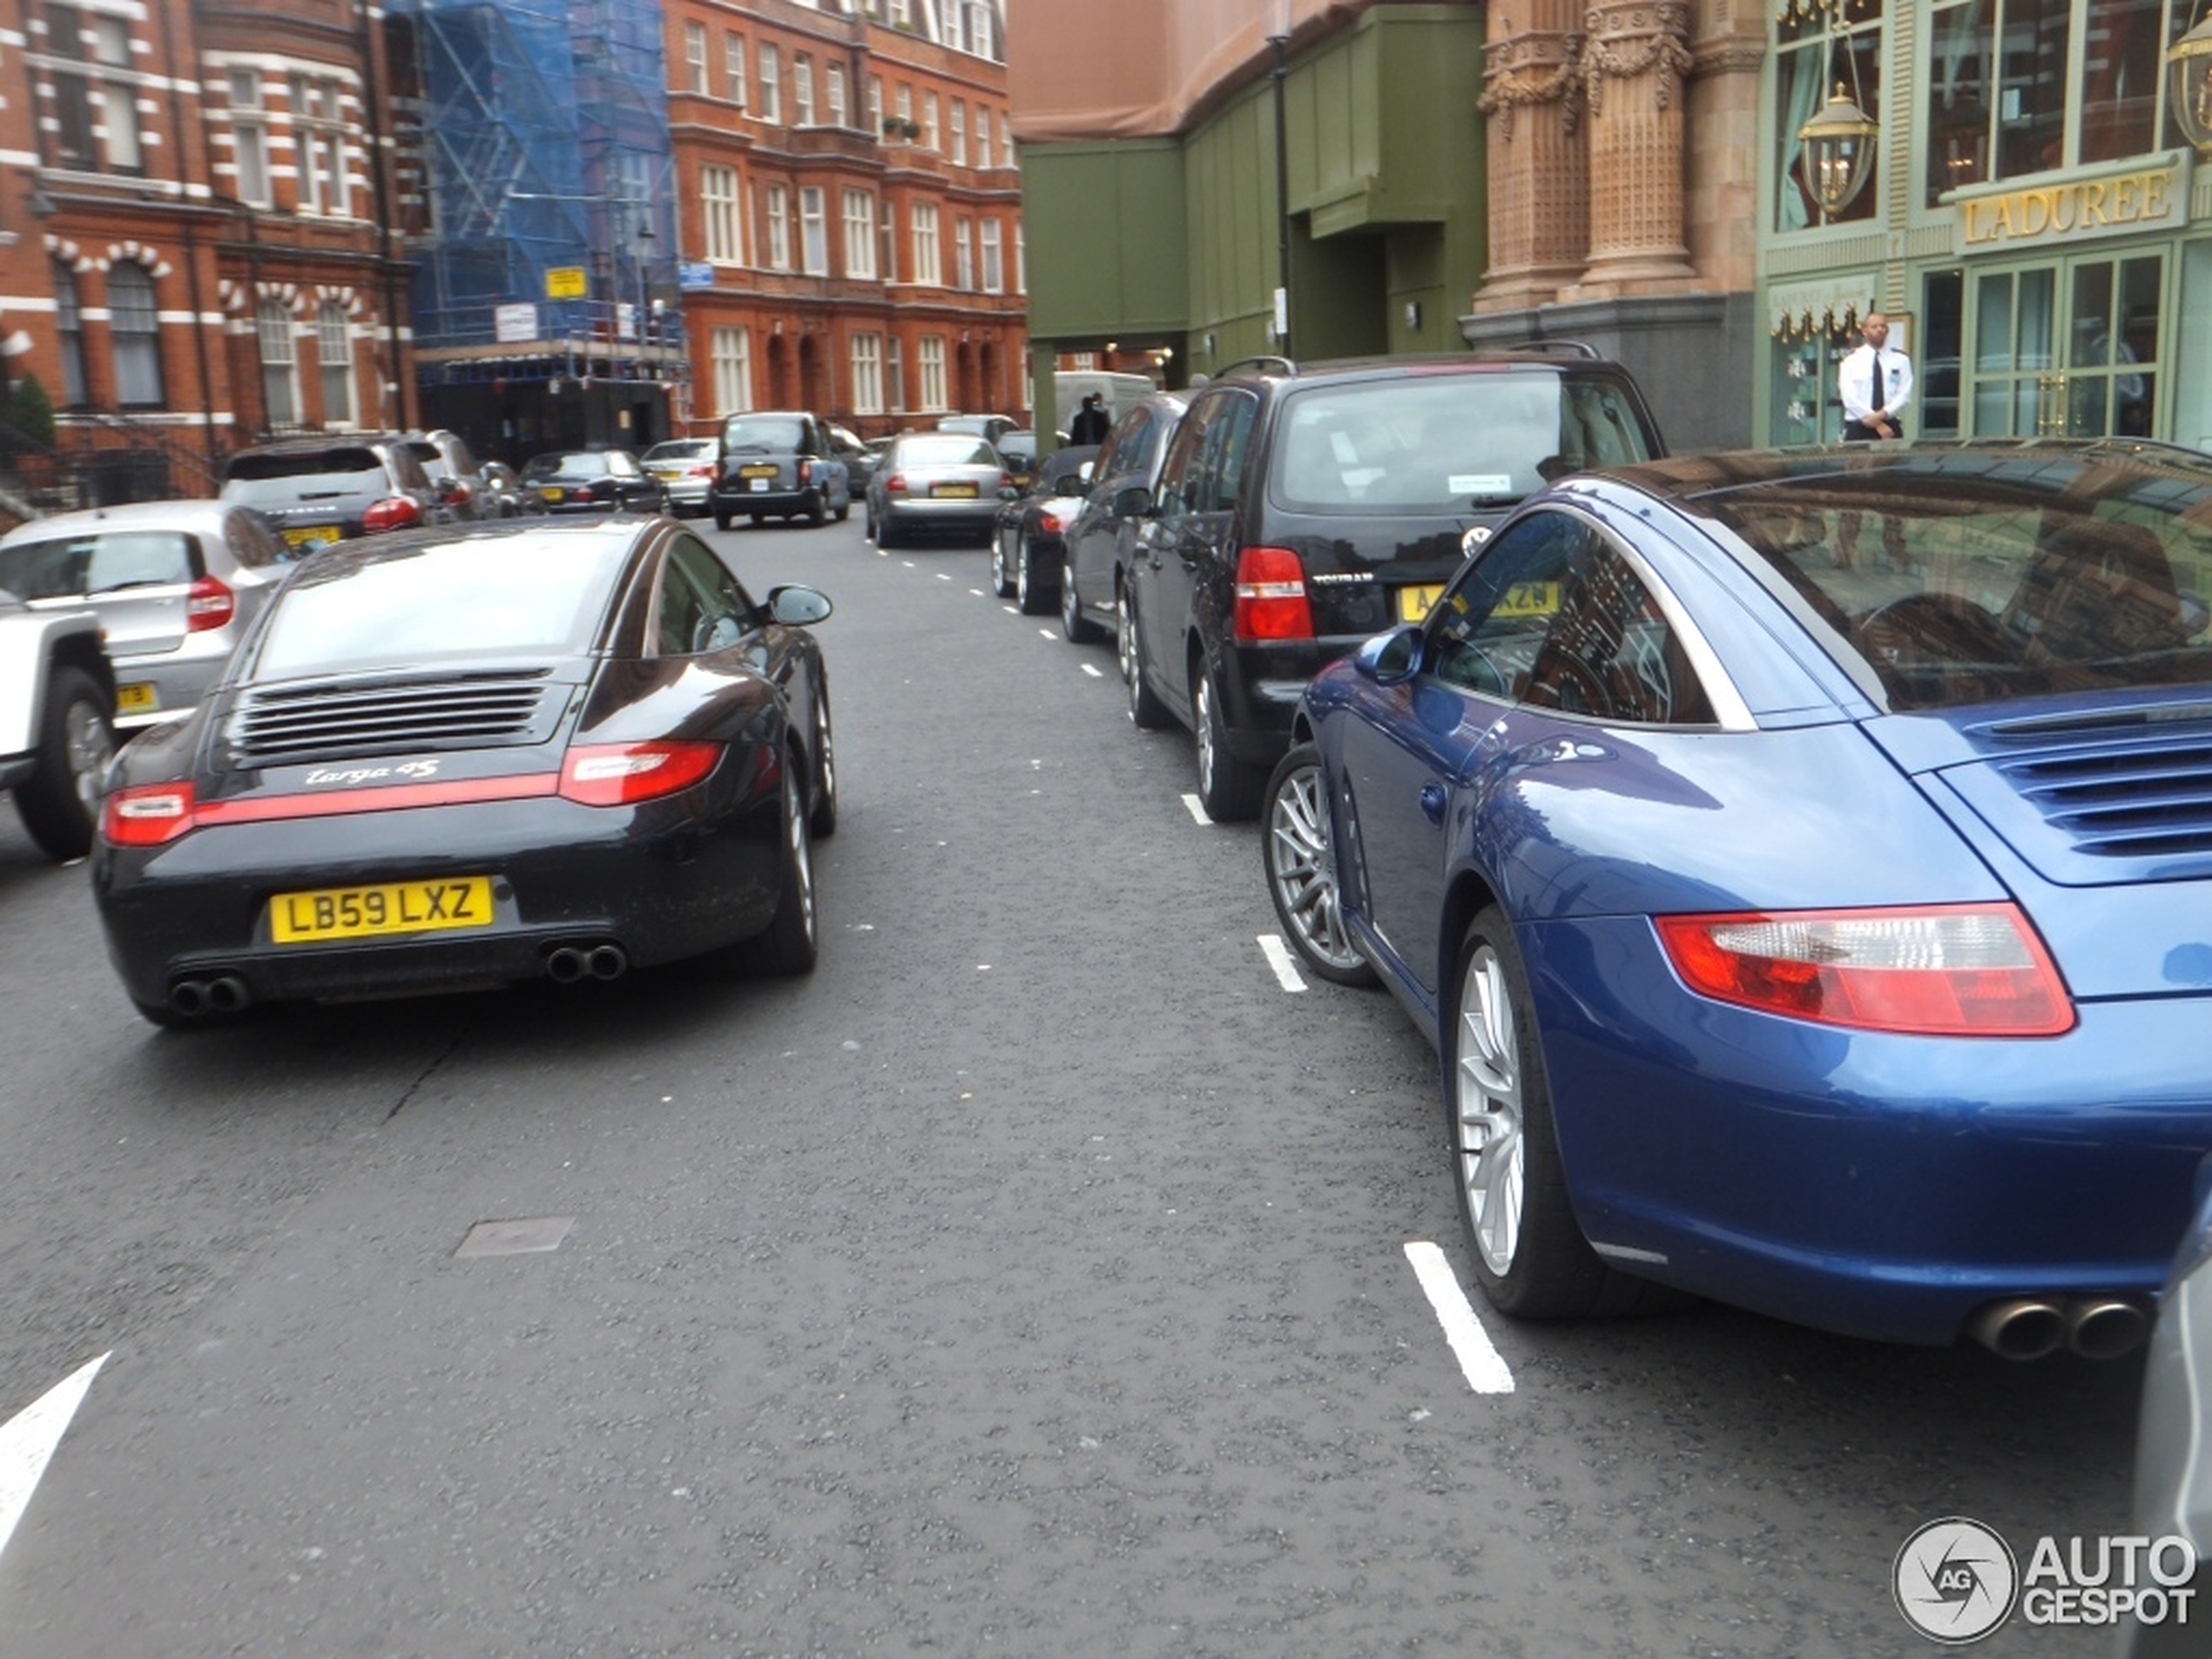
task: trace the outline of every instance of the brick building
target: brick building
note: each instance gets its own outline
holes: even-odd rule
[[[10,387],[34,376],[57,412],[52,445],[10,435],[14,488],[59,502],[207,492],[226,452],[271,433],[309,428],[399,425],[409,420],[402,270],[389,232],[379,118],[383,38],[358,0],[291,0],[283,9],[163,0],[130,8],[48,0],[23,9],[19,30],[0,31],[0,334]]]
[[[1023,413],[1028,404],[1020,195],[1005,87],[1003,0],[858,0],[818,6],[798,0],[670,0],[665,23],[680,217],[685,333],[692,351],[691,429],[711,431],[717,416],[743,408],[808,406],[873,435],[946,410]]]

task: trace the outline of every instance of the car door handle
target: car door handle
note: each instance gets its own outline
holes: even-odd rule
[[[1447,790],[1440,784],[1432,782],[1422,786],[1420,795],[1420,805],[1424,816],[1433,824],[1442,825],[1447,800]]]

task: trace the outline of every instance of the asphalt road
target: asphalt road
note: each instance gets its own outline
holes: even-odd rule
[[[1433,1061],[1380,993],[1283,986],[1258,941],[1273,931],[1252,828],[1199,821],[1186,737],[1131,728],[1106,647],[1075,647],[986,594],[981,550],[869,549],[850,525],[707,532],[754,588],[799,579],[825,589],[844,819],[818,853],[825,948],[811,979],[730,988],[656,973],[614,984],[316,1010],[232,1033],[160,1034],[136,1019],[105,963],[81,869],[45,866],[1,807],[0,1425],[105,1354],[0,1560],[3,1659],[219,1656],[1104,1655],[1882,1656],[1932,1652],[1892,1605],[1892,1559],[1922,1522],[1964,1514],[2012,1540],[2124,1531],[2138,1366],[1878,1347],[1710,1307],[1647,1321],[1523,1328],[1476,1307],[1512,1391],[1471,1386],[1406,1248],[1426,1241],[1470,1286],[1446,1169]],[[2103,1656],[2109,1634],[2012,1625],[1979,1652]],[[459,1253],[482,1222],[540,1222],[523,1253]]]

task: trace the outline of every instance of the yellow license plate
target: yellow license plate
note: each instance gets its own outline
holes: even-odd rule
[[[1443,593],[1443,583],[1401,587],[1397,590],[1399,613],[1402,622],[1415,622],[1421,621]]]
[[[143,712],[156,710],[159,705],[156,687],[149,683],[119,684],[117,689],[117,710],[118,713]]]
[[[745,479],[772,479],[778,475],[778,468],[772,464],[745,465],[739,469],[739,477]]]
[[[340,526],[325,524],[321,525],[288,527],[282,529],[281,536],[287,544],[296,547],[334,542],[341,539]]]
[[[1501,617],[1535,617],[1554,615],[1560,608],[1560,584],[1555,582],[1545,581],[1514,583],[1502,595],[1492,615]]]
[[[274,895],[269,904],[270,937],[278,944],[314,943],[334,940],[457,930],[489,926],[494,920],[490,876],[468,876],[433,881],[411,881],[338,889],[301,891]]]
[[[973,499],[978,496],[978,488],[973,483],[940,484],[933,485],[931,492],[934,498],[960,498]]]

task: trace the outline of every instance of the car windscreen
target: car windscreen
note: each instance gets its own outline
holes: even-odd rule
[[[97,532],[23,543],[0,550],[0,587],[27,601],[89,596],[131,588],[192,582],[197,575],[191,536],[166,529]]]
[[[1400,375],[1294,390],[1285,395],[1269,489],[1271,500],[1291,510],[1324,514],[1451,514],[1511,503],[1568,473],[1652,458],[1656,448],[1631,401],[1611,382],[1575,380],[1554,374],[1502,371]]]
[[[711,452],[712,445],[709,440],[678,440],[661,442],[650,448],[641,459],[646,462],[666,462],[699,458]]]
[[[1695,505],[1726,525],[1804,598],[1836,637],[1830,647],[1882,685],[1892,712],[1942,708],[1999,698],[2124,687],[2184,685],[2212,679],[2212,535],[2195,528],[2178,501],[2169,512],[2142,502],[2101,502],[2086,488],[2076,496],[1977,496],[1970,481],[1903,480],[1876,475],[1804,481],[1703,499]],[[2186,510],[2212,515],[2212,491]]]
[[[972,466],[998,468],[1001,460],[990,445],[975,438],[949,433],[914,436],[901,440],[895,455],[898,466]]]
[[[723,441],[725,448],[732,450],[790,451],[799,448],[803,436],[803,422],[792,416],[759,415],[733,418],[725,424]]]
[[[532,481],[570,474],[598,476],[607,470],[601,456],[589,453],[544,454],[532,457],[525,464],[521,475],[525,480]]]
[[[255,679],[287,678],[488,656],[562,657],[589,651],[595,642],[621,564],[599,536],[511,535],[469,536],[397,556],[307,562],[281,590],[260,638],[251,671]]]
[[[385,495],[388,489],[385,467],[374,451],[357,447],[284,455],[239,455],[229,462],[220,493],[223,499],[256,505],[293,503],[312,496]]]

